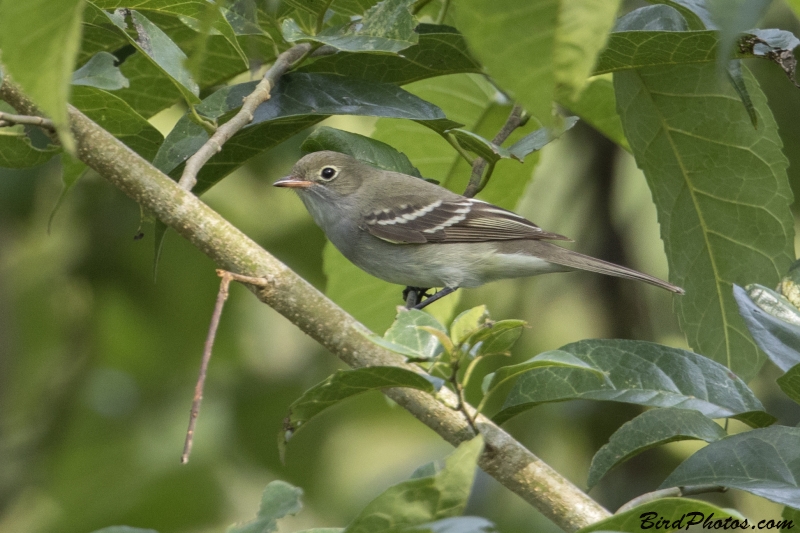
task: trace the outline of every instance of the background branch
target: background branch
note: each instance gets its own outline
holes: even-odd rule
[[[17,125],[23,125],[38,126],[44,129],[54,131],[55,129],[53,122],[49,119],[44,118],[40,116],[26,115],[19,115],[1,112],[0,113],[0,127],[5,127]]]
[[[351,367],[390,365],[415,369],[399,355],[373,344],[362,333],[365,327],[193,195],[186,191],[76,109],[69,106],[69,116],[79,159],[85,163],[189,241],[224,269],[266,279],[264,287],[250,287],[260,300],[275,309]],[[488,419],[475,413],[471,406],[466,406],[485,439],[486,446],[478,464],[484,471],[534,506],[565,531],[571,532],[610,516],[609,512]],[[384,393],[450,443],[456,445],[473,437],[473,432],[462,414],[445,404],[454,405],[458,402],[452,391],[444,389],[440,392],[441,401],[423,392],[409,389],[388,389]],[[25,114],[38,114],[38,110],[12,83],[5,83],[0,89],[0,97]]]
[[[484,181],[483,173],[487,165],[487,161],[479,156],[472,164],[472,171],[470,179],[463,196],[473,197],[482,190],[489,176]],[[505,124],[494,138],[492,142],[498,146],[505,142],[514,130],[524,124],[523,111],[522,107],[515,104]]]

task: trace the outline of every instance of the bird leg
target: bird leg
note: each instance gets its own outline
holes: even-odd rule
[[[459,288],[457,287],[446,287],[444,288],[413,307],[415,309],[421,309],[445,296],[454,292]]]
[[[423,297],[427,295],[428,288],[415,287],[407,286],[403,291],[402,295],[404,300],[406,301],[406,308],[409,309],[413,308],[422,301]]]

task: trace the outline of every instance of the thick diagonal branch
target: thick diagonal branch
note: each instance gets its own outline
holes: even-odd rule
[[[214,155],[221,151],[222,147],[229,139],[253,120],[255,110],[261,104],[269,99],[272,90],[281,76],[295,63],[311,51],[312,45],[308,43],[303,43],[294,46],[277,57],[274,64],[269,68],[255,88],[243,101],[243,105],[237,114],[217,129],[200,149],[187,160],[181,177],[179,181],[180,186],[189,191],[196,185],[198,172]]]
[[[77,144],[79,159],[147,209],[206,254],[221,268],[251,276],[265,278],[266,286],[252,289],[261,301],[268,304],[352,367],[383,365],[408,366],[403,358],[372,343],[361,333],[365,327],[233,226],[196,197],[186,191],[77,110],[69,107],[72,132]],[[610,516],[606,510],[488,419],[479,415],[475,421],[486,442],[486,448],[479,461],[480,468],[533,505],[563,529],[570,532]],[[441,401],[424,392],[407,389],[387,389],[386,394],[447,441],[454,445],[471,438],[473,433],[463,415],[450,407],[458,402],[453,393],[443,389]],[[0,87],[0,97],[25,114],[40,114],[15,86],[7,83]],[[474,417],[474,409],[466,407]]]

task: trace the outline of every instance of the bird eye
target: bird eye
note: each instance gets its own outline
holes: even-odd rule
[[[325,167],[320,171],[320,175],[323,179],[327,180],[331,180],[337,175],[338,171],[338,170],[332,167]]]

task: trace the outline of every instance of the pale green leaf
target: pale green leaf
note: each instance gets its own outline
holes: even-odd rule
[[[282,481],[278,480],[269,483],[263,491],[260,506],[256,518],[249,522],[241,525],[235,525],[228,528],[226,533],[272,533],[277,530],[276,520],[297,513],[303,508],[300,499],[303,494],[302,490]]]
[[[87,63],[73,73],[71,84],[76,85],[86,85],[107,90],[114,90],[129,87],[129,81],[121,72],[115,64],[116,58],[112,54],[105,52],[100,52],[91,57]]]
[[[731,517],[730,523],[738,519],[737,530],[746,519],[743,515],[724,509],[703,501],[685,498],[663,498],[648,502],[627,511],[612,516],[580,529],[577,533],[606,532],[613,532],[637,533],[648,530],[669,531],[684,530],[691,526],[701,526],[706,519],[711,519],[711,528],[717,521],[719,530],[727,518]],[[675,524],[675,528],[669,527],[656,529],[659,519],[667,520],[667,524]]]

